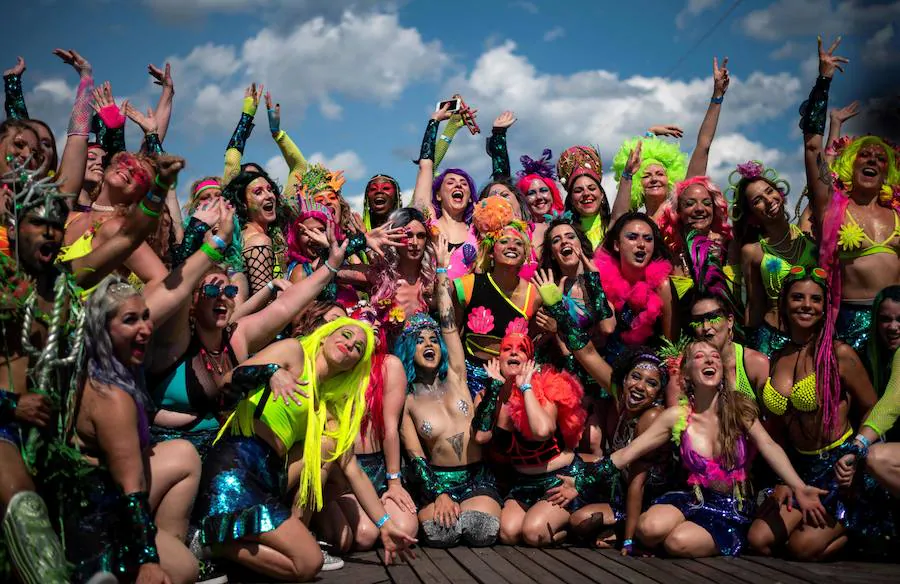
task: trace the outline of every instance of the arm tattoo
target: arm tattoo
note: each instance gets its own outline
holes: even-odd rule
[[[445,285],[438,281],[438,293],[439,319],[442,330],[448,332],[456,332],[456,319],[454,305],[453,305],[451,292],[452,288],[452,283],[448,280]]]
[[[817,156],[817,163],[819,171],[819,180],[829,188],[833,186],[833,182],[831,170],[822,153],[818,153]]]
[[[443,331],[447,333],[456,332],[455,312],[452,305],[451,306],[442,308],[439,313],[440,325]]]

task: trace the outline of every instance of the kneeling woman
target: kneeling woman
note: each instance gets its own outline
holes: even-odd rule
[[[508,460],[515,470],[514,485],[506,497],[501,517],[500,540],[509,546],[523,543],[536,547],[547,546],[562,540],[565,536],[571,510],[576,510],[581,502],[571,502],[568,509],[544,499],[548,489],[563,484],[558,475],[577,476],[584,470],[584,462],[574,451],[584,430],[586,412],[582,407],[583,389],[575,377],[546,365],[538,372],[533,361],[534,351],[524,319],[518,319],[509,326],[501,343],[499,359],[490,361],[486,367],[492,380],[479,406],[476,439],[481,445],[490,442],[499,459]]]
[[[688,398],[684,404],[669,408],[642,434],[630,444],[599,463],[588,479],[595,481],[617,474],[614,469],[624,469],[671,439],[679,446],[682,464],[688,474],[689,491],[667,493],[658,499],[639,519],[637,534],[640,543],[651,548],[662,547],[669,555],[681,557],[705,557],[719,555],[737,555],[743,549],[752,517],[752,501],[746,496],[747,476],[752,444],[792,490],[799,508],[812,524],[820,524],[824,518],[824,509],[817,496],[825,492],[805,484],[796,473],[783,450],[772,439],[759,422],[755,405],[741,393],[725,387],[721,355],[711,344],[697,340],[686,347],[681,370]]]
[[[466,366],[462,343],[458,334],[448,288],[447,269],[451,260],[447,238],[440,234],[437,253],[438,264],[437,303],[441,320],[440,328],[427,314],[417,313],[410,318],[394,349],[406,369],[408,385],[405,411],[401,433],[404,446],[411,459],[408,478],[417,500],[425,543],[434,547],[447,547],[463,542],[471,546],[488,546],[495,542],[499,528],[500,500],[493,476],[482,461],[482,447],[473,439],[472,414],[475,408],[466,383]]]
[[[250,393],[236,408],[205,461],[195,513],[200,520],[201,540],[216,555],[241,564],[261,574],[282,580],[311,580],[322,566],[323,556],[316,541],[301,519],[307,510],[321,510],[323,480],[333,462],[339,464],[365,512],[380,528],[388,563],[398,551],[401,555],[413,540],[397,530],[351,450],[363,416],[374,341],[371,327],[347,318],[337,318],[301,340],[289,339],[270,345],[225,377],[232,391]],[[289,394],[299,387],[306,394],[298,399],[271,400],[271,394]],[[300,481],[295,506],[286,504],[285,498]]]

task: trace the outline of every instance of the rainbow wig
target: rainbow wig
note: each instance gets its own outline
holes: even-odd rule
[[[475,182],[470,175],[461,169],[455,168],[445,170],[434,179],[432,187],[432,205],[435,219],[442,217],[442,210],[437,197],[443,182],[447,174],[455,174],[463,177],[466,181],[469,187],[470,193],[470,199],[468,204],[464,213],[464,222],[469,223],[472,217],[473,210],[478,197],[478,193]]]
[[[541,158],[535,160],[526,155],[519,157],[524,170],[516,172],[516,188],[522,196],[526,196],[530,183],[535,180],[541,181],[549,188],[552,198],[552,211],[558,213],[563,211],[563,202],[555,180],[555,173],[554,168],[550,163],[553,154],[550,149],[544,149]],[[542,218],[534,218],[539,220]]]
[[[323,505],[322,480],[321,474],[323,462],[332,462],[351,450],[360,431],[366,403],[366,389],[369,384],[375,341],[373,329],[368,324],[346,317],[341,317],[323,325],[299,340],[303,350],[303,378],[308,382],[304,389],[309,396],[306,426],[303,438],[303,461],[298,492],[298,507],[309,508],[310,502],[315,511],[321,510]],[[324,340],[339,329],[346,326],[359,327],[366,335],[366,344],[364,353],[356,365],[348,371],[333,376],[320,383],[317,378],[316,361]],[[245,436],[254,436],[255,407],[239,407],[232,416],[236,425],[235,432]],[[335,448],[324,461],[321,450],[323,438],[335,440]],[[330,416],[338,425],[330,430],[327,423]],[[252,403],[242,402],[242,406]]]
[[[732,229],[728,221],[728,207],[727,202],[720,188],[707,176],[698,176],[677,183],[675,187],[675,197],[667,199],[660,208],[660,215],[657,222],[664,240],[666,244],[675,255],[683,250],[683,241],[687,234],[683,233],[683,228],[678,212],[681,197],[690,186],[701,185],[709,192],[713,200],[713,217],[709,232],[717,234],[721,237],[719,243],[723,249],[727,249],[728,244],[732,238]]]
[[[328,229],[333,222],[332,211],[323,204],[304,197],[299,199],[299,209],[295,218],[289,225],[287,230],[286,245],[287,249],[286,254],[289,261],[292,262],[309,263],[313,259],[304,255],[300,248],[300,228],[297,226],[307,219],[312,218],[319,221]]]
[[[369,179],[364,189],[363,204],[363,213],[362,215],[363,225],[366,231],[372,230],[372,225],[367,193],[370,184],[377,179],[383,179],[393,184],[396,192],[396,196],[389,213],[401,208],[401,190],[398,182],[391,176],[384,174],[378,174]]]
[[[514,219],[511,204],[501,196],[492,196],[478,202],[473,213],[472,222],[479,237],[476,267],[483,272],[490,271],[493,259],[492,254],[495,242],[507,232],[511,232],[518,237],[522,239],[525,244],[525,254],[526,262],[530,255],[531,247],[528,226],[524,222]]]
[[[431,330],[435,332],[439,340],[440,356],[437,373],[437,378],[442,381],[446,379],[449,366],[447,348],[438,323],[426,313],[416,313],[407,319],[403,330],[394,343],[393,354],[399,358],[405,370],[408,384],[407,393],[411,392],[412,386],[417,377],[416,365],[414,359],[419,333],[424,330]]]
[[[644,194],[640,178],[649,166],[656,164],[661,165],[666,171],[668,180],[669,192],[673,192],[677,182],[682,181],[686,177],[688,160],[686,154],[680,150],[679,145],[656,137],[650,138],[643,137],[626,140],[616,154],[613,160],[613,168],[616,180],[620,180],[630,154],[637,146],[638,142],[642,142],[641,153],[641,160],[639,168],[632,183],[631,194],[631,210],[637,210],[644,206]]]

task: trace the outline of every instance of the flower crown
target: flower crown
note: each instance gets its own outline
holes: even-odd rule
[[[518,230],[527,241],[527,225],[520,220],[514,218],[512,206],[505,198],[498,196],[489,196],[476,203],[473,215],[473,224],[483,246],[492,246],[505,230],[509,229]]]
[[[786,198],[790,191],[790,184],[785,180],[780,178],[777,172],[773,168],[767,167],[760,161],[752,160],[745,163],[737,165],[736,169],[731,172],[728,178],[729,186],[725,191],[725,197],[728,204],[732,220],[736,221],[741,218],[741,212],[738,202],[738,188],[742,180],[765,179],[772,182],[778,191]]]
[[[308,168],[306,172],[301,176],[297,186],[297,196],[300,198],[311,198],[322,191],[329,190],[339,193],[346,181],[343,175],[343,171],[338,171],[332,172],[320,164],[314,164]]]

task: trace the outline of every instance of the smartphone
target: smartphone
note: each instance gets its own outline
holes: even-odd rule
[[[451,112],[455,112],[459,111],[460,107],[460,99],[452,99],[450,100],[442,101],[437,103],[435,111],[438,111],[449,104],[449,110]]]

